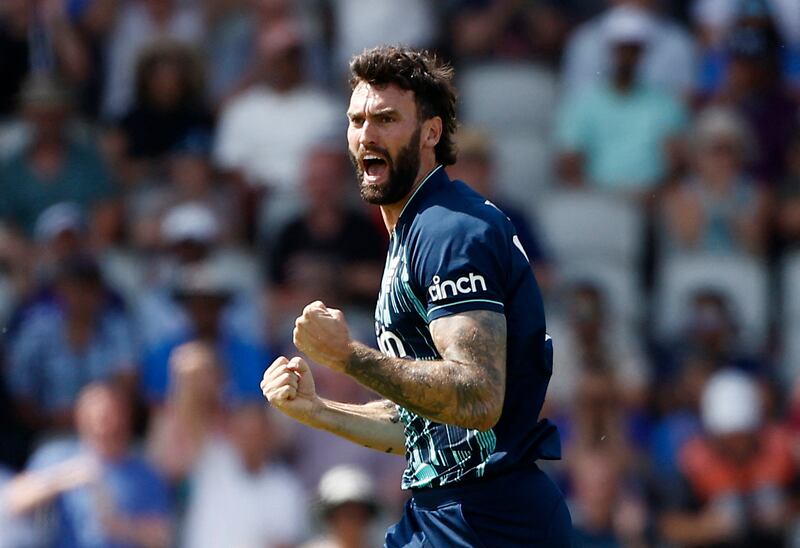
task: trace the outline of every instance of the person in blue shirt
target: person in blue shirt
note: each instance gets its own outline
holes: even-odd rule
[[[400,521],[386,533],[385,546],[569,546],[572,522],[560,491],[536,465],[538,459],[559,458],[560,444],[555,426],[538,418],[552,371],[552,342],[546,332],[542,299],[527,257],[511,222],[500,210],[461,181],[450,181],[442,166],[454,164],[455,98],[451,69],[426,52],[396,47],[378,47],[355,57],[351,64],[353,90],[348,111],[348,143],[363,200],[378,206],[391,239],[375,315],[378,351],[352,340],[343,314],[319,301],[308,305],[296,321],[292,339],[297,349],[318,364],[348,375],[386,399],[360,405],[330,401],[317,396],[309,365],[301,358],[278,357],[265,373],[260,387],[271,404],[291,417],[376,450],[405,455],[408,463],[401,485],[413,492]]]
[[[60,548],[104,548],[167,547],[171,540],[171,523],[166,484],[148,463],[133,453],[130,447],[131,427],[131,409],[125,394],[109,384],[95,383],[83,389],[76,405],[77,441],[56,441],[44,444],[32,457],[27,471],[11,481],[5,493],[6,506],[15,515],[26,515],[39,508],[50,506],[54,511],[54,528],[40,544]]]

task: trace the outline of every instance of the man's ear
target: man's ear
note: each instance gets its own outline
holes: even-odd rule
[[[427,147],[433,149],[440,141],[443,129],[443,124],[442,119],[438,116],[434,116],[423,123],[420,140],[423,147]]]

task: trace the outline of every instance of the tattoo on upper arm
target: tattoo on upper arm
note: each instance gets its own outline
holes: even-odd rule
[[[506,334],[505,316],[489,311],[471,311],[438,319],[431,323],[431,333],[442,360],[432,361],[411,361],[385,356],[364,346],[356,345],[346,373],[390,400],[416,413],[438,421],[461,425],[477,423],[500,410],[505,392]],[[399,415],[392,415],[392,422],[399,421]]]
[[[468,382],[455,382],[459,408],[468,416],[480,416],[490,412],[491,406],[503,401],[505,389],[506,359],[506,326],[505,317],[501,314],[489,311],[473,311],[435,321],[431,325],[431,332],[437,348],[444,359],[470,367],[470,376]]]

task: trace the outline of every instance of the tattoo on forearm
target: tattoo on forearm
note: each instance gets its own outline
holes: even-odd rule
[[[506,330],[504,315],[487,311],[474,311],[436,320],[431,326],[431,332],[442,359],[433,361],[408,360],[390,357],[362,345],[356,345],[346,371],[358,381],[394,402],[432,420],[464,426],[483,425],[489,417],[496,416],[502,406],[505,388]]]

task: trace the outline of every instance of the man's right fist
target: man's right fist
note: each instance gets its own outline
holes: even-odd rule
[[[301,358],[295,357],[290,360],[282,356],[275,360],[265,372],[260,385],[262,392],[271,405],[291,417],[302,422],[306,422],[310,420],[317,406],[318,399],[312,374],[308,364]]]

